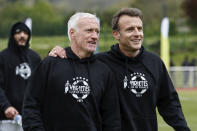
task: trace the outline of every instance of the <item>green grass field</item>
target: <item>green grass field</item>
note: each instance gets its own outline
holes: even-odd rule
[[[47,36],[43,37],[33,36],[31,42],[30,47],[34,50],[43,58],[47,56],[49,51],[54,47],[57,45],[61,46],[62,47],[66,47],[70,45],[70,43],[67,37],[65,36]],[[111,45],[116,43],[117,42],[113,39],[112,35],[106,34],[108,35],[104,35],[100,36],[99,46],[99,50],[101,51],[105,51],[110,49]],[[7,47],[8,40],[6,39],[8,38],[0,38],[0,52],[3,49]]]
[[[196,52],[197,48],[195,40],[196,42],[197,40],[197,35],[193,35],[186,37],[187,36],[182,36],[170,37],[170,45],[171,57],[174,62],[175,65],[181,65],[181,63],[185,55],[189,56],[189,60],[193,58],[196,58]],[[63,47],[69,46],[69,42],[70,43],[67,37],[68,36],[33,36],[31,42],[31,48],[35,50],[43,59],[48,53],[55,45],[59,45]],[[110,49],[111,45],[117,43],[117,42],[113,37],[111,33],[107,33],[101,32],[99,43],[99,51],[102,52]],[[146,48],[148,50],[158,54],[159,56],[159,45],[156,44],[160,38],[157,36],[153,36],[155,37],[145,37],[143,44]],[[7,38],[0,38],[0,51],[6,47],[7,47]]]
[[[178,91],[179,96],[182,106],[183,111],[188,124],[191,130],[192,131],[197,131],[197,123],[196,125],[197,121],[197,90],[188,90],[190,91],[184,90],[185,91],[181,90],[182,91]],[[158,125],[159,131],[174,131],[171,127],[167,125],[159,115],[158,116]]]

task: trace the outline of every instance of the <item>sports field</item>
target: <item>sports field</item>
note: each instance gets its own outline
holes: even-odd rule
[[[184,90],[182,89],[178,90],[179,97],[181,102],[183,111],[186,119],[191,130],[192,131],[197,131],[197,88],[191,88],[189,89],[184,89]],[[159,120],[158,125],[159,131],[175,131],[165,123],[162,118],[158,115],[158,122]]]

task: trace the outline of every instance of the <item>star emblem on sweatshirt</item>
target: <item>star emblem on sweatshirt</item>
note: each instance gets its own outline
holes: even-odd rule
[[[125,76],[123,81],[124,85],[124,89],[129,89],[130,91],[136,95],[136,97],[141,97],[148,89],[148,81],[146,79],[144,74],[142,73],[134,72],[136,73],[132,73],[130,76],[130,79],[128,79],[128,76]]]
[[[72,94],[73,98],[77,99],[77,102],[83,102],[85,98],[86,99],[87,98],[90,92],[90,88],[88,83],[88,79],[81,77],[75,77],[74,79],[73,77],[73,82],[72,84],[67,80],[65,84],[65,92],[64,92],[65,94],[69,93]]]

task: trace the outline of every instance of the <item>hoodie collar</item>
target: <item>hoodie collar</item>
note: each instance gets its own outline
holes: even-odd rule
[[[140,59],[142,59],[144,51],[145,50],[143,46],[140,48],[140,51],[136,57],[132,58],[129,57],[124,55],[120,50],[119,45],[120,44],[114,44],[116,45],[112,45],[111,49],[111,53],[117,58],[120,60],[125,61],[125,60],[132,61],[140,61]]]
[[[72,50],[71,47],[68,47],[64,50],[66,50],[66,54],[69,60],[70,59],[71,59],[75,61],[79,61],[81,63],[87,62],[91,62],[95,60],[96,58],[96,57],[92,52],[91,56],[84,58],[80,59]]]

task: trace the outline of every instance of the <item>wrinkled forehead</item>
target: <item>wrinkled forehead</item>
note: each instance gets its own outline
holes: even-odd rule
[[[99,28],[100,28],[100,24],[98,19],[93,17],[93,18],[86,17],[82,17],[81,19],[80,17],[77,23],[78,28],[79,27],[88,26],[93,26]]]
[[[133,16],[123,15],[125,16],[121,16],[118,22],[119,28],[120,28],[124,26],[124,27],[127,26],[132,26],[133,27],[134,26],[139,27],[143,27],[143,25],[142,21],[139,17]]]

